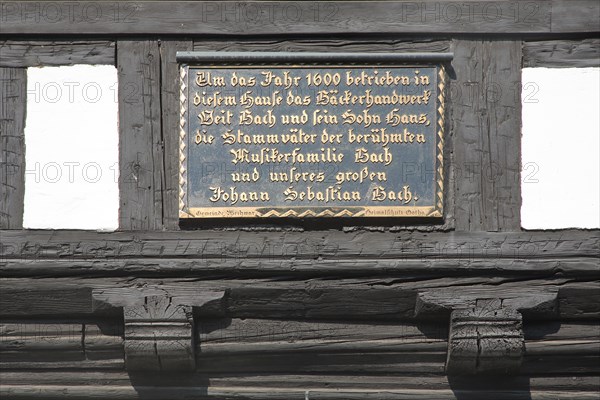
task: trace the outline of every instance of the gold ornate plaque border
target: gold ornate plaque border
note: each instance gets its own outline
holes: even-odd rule
[[[179,219],[198,218],[256,218],[289,217],[293,218],[320,217],[394,217],[443,218],[444,194],[444,178],[443,174],[444,160],[443,156],[445,121],[445,106],[446,72],[443,65],[427,65],[437,67],[438,87],[436,173],[436,200],[434,206],[368,206],[346,207],[319,207],[311,206],[301,207],[297,206],[287,207],[188,207],[186,198],[187,190],[187,150],[186,137],[188,128],[186,124],[188,91],[187,78],[189,66],[181,63],[180,68],[180,94],[179,189]],[[241,66],[237,65],[217,66],[210,65],[204,68],[252,68],[252,65]],[[423,67],[423,65],[402,65],[402,67]],[[308,65],[301,65],[305,68],[322,66]],[[328,67],[344,67],[340,65],[328,65]]]

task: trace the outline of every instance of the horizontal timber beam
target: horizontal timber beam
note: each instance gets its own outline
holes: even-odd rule
[[[115,61],[115,43],[107,41],[16,41],[5,40],[0,42],[0,67],[29,67],[52,66],[63,66],[79,64],[104,65],[114,65]]]
[[[89,1],[52,3],[29,1],[3,1],[0,5],[0,20],[2,24],[1,34],[70,34],[121,35],[144,34],[219,35],[318,34],[426,33],[441,34],[456,33],[497,34],[564,33],[597,32],[600,6],[596,0],[506,1],[484,2],[469,0],[457,3],[445,0],[423,2],[401,1],[340,1],[300,2],[252,1],[246,2],[180,1],[98,2]]]
[[[374,321],[379,320],[424,320],[439,318],[440,313],[433,309],[434,313],[426,315],[421,311],[416,312],[420,292],[451,287],[450,297],[459,297],[469,293],[480,298],[515,298],[518,293],[538,290],[557,291],[557,315],[550,316],[545,312],[531,318],[549,320],[597,320],[600,316],[599,277],[583,277],[578,280],[558,275],[546,279],[510,277],[502,278],[474,277],[413,276],[409,274],[403,278],[375,277],[351,278],[333,277],[337,279],[267,277],[260,279],[215,278],[203,280],[182,277],[167,279],[162,277],[154,279],[125,277],[88,279],[84,277],[0,279],[0,318],[32,318],[106,316],[123,315],[117,308],[103,306],[98,299],[118,291],[140,287],[148,291],[188,293],[192,296],[197,293],[226,292],[223,299],[209,302],[196,310],[198,315],[237,318],[267,318]]]
[[[260,258],[195,259],[163,258],[87,259],[83,260],[74,258],[52,259],[0,260],[0,277],[12,278],[45,276],[60,277],[76,276],[89,277],[127,276],[144,277],[179,277],[211,279],[225,275],[238,278],[267,277],[271,275],[305,278],[326,276],[345,277],[375,276],[400,277],[433,276],[443,277],[460,275],[465,276],[518,276],[522,278],[541,278],[555,276],[578,278],[600,277],[598,260],[590,257],[581,257],[542,259],[514,259],[470,257],[466,256],[462,258],[442,259],[424,258],[379,259],[375,258],[347,259],[297,259],[291,260]]]
[[[434,232],[400,231],[374,232],[366,230],[341,231],[337,230],[321,231],[265,230],[261,231],[233,230],[207,230],[164,232],[132,231],[124,232],[102,232],[71,230],[0,230],[0,261],[54,259],[70,260],[75,259],[179,258],[192,259],[279,259],[336,260],[379,259],[456,259],[473,258],[496,259],[542,259],[580,257],[597,257],[600,246],[600,230],[533,231],[515,232]]]
[[[529,41],[523,42],[523,67],[529,67],[562,68],[585,67],[600,67],[600,38],[592,38],[581,40],[559,40]]]
[[[177,61],[192,64],[198,63],[202,64],[211,63],[268,63],[272,62],[279,63],[285,63],[289,62],[296,63],[314,62],[329,63],[388,63],[395,64],[408,63],[449,62],[453,59],[453,54],[448,52],[440,53],[409,52],[405,53],[397,53],[387,52],[383,53],[353,52],[342,53],[338,52],[259,52],[232,52],[210,51],[205,52],[187,51],[182,52],[177,52]]]
[[[231,376],[210,376],[204,373],[186,377],[187,385],[162,386],[156,382],[170,382],[173,378],[153,377],[154,381],[145,378],[142,383],[132,384],[127,374],[113,374],[114,378],[98,377],[90,373],[77,371],[60,374],[22,372],[6,374],[11,380],[0,386],[0,396],[5,400],[33,398],[44,399],[70,398],[83,400],[100,398],[104,400],[136,400],[144,398],[183,400],[192,398],[220,400],[226,398],[237,398],[249,400],[283,399],[296,400],[314,399],[325,400],[361,400],[368,399],[391,400],[425,400],[496,399],[511,400],[534,399],[544,400],[563,399],[597,400],[597,388],[589,388],[597,381],[593,378],[552,377],[536,378],[530,386],[528,378],[509,380],[493,377],[473,383],[452,384],[452,390],[448,387],[448,382],[437,377],[411,375],[407,377],[397,376],[350,375],[342,376],[311,374],[289,376],[275,373],[261,374],[257,377],[252,374],[235,374]],[[18,381],[17,374],[24,380],[38,382],[40,375],[49,375],[42,384],[25,385]],[[69,382],[67,374],[77,377],[82,383],[76,384]],[[57,383],[46,383],[54,375],[60,379]],[[435,388],[430,388],[431,382],[435,382]],[[586,386],[579,389],[577,384]],[[210,382],[204,381],[210,377]]]

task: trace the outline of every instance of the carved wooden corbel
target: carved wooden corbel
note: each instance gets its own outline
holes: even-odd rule
[[[523,316],[556,316],[558,311],[557,290],[547,289],[524,292],[520,291],[491,291],[487,289],[467,289],[462,291],[427,291],[418,294],[415,312],[417,318],[434,318],[449,314],[449,331],[446,369],[447,375],[494,374],[515,374],[519,371],[525,351],[525,343],[523,329]]]
[[[195,367],[194,322],[192,308],[201,306],[211,301],[223,299],[224,291],[198,293],[174,294],[161,290],[145,291],[129,289],[103,289],[93,291],[94,308],[111,307],[122,307],[124,320],[124,340],[125,362],[127,371],[177,371],[186,370],[193,371]]]

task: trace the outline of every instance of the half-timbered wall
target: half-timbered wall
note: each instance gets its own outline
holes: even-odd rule
[[[3,399],[31,398],[124,399],[142,398],[345,399],[596,399],[600,384],[599,230],[522,231],[520,214],[521,68],[600,66],[599,7],[595,0],[501,2],[217,2],[143,1],[131,3],[59,2],[0,2],[0,156],[0,394]],[[453,52],[447,106],[445,214],[443,221],[351,220],[204,221],[180,225],[177,212],[178,175],[179,77],[175,52],[189,50],[236,51]],[[112,64],[119,73],[120,196],[119,231],[22,230],[25,164],[26,68],[35,65]]]

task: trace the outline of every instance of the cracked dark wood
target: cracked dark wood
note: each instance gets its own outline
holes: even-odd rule
[[[284,35],[288,34],[303,35],[419,33],[435,35],[452,33],[489,34],[550,34],[598,31],[599,5],[593,0],[558,0],[535,2],[497,2],[492,6],[469,0],[459,4],[396,2],[341,1],[321,2],[300,2],[287,5],[277,2],[249,2],[225,4],[203,1],[141,1],[129,4],[97,3],[83,1],[71,6],[63,5],[59,10],[59,17],[38,5],[29,5],[25,2],[5,2],[2,8],[3,34],[90,34],[121,35],[144,34],[215,35]]]
[[[90,64],[95,65],[100,64],[115,65],[115,46],[114,42],[106,41],[43,41],[37,40],[33,41],[9,40],[0,41],[0,67],[30,67],[53,66],[60,66],[80,64]]]
[[[25,183],[25,143],[24,132],[26,112],[26,101],[27,78],[26,69],[0,67],[0,229],[21,229],[23,222]]]
[[[452,139],[454,143],[453,174],[454,180],[456,229],[480,231],[519,231],[520,224],[521,195],[520,191],[521,115],[520,97],[521,75],[521,45],[519,41],[454,40],[453,44],[454,58],[453,65],[456,79],[452,84]]]
[[[49,368],[54,369],[67,368],[123,370],[124,365],[123,328],[121,324],[112,321],[69,323],[50,321],[38,322],[20,321],[9,323],[0,323],[0,370],[4,371],[18,368],[37,369]]]
[[[293,400],[317,399],[330,400],[362,400],[370,398],[381,400],[446,400],[479,399],[484,395],[491,399],[507,400],[573,398],[584,400],[596,400],[595,379],[588,377],[576,379],[576,384],[570,383],[566,377],[543,377],[532,379],[532,385],[525,379],[482,379],[474,386],[464,382],[458,383],[431,376],[389,377],[358,376],[349,374],[341,374],[337,376],[313,374],[303,374],[285,375],[273,373],[256,376],[249,374],[236,374],[232,376],[212,376],[208,379],[206,373],[183,379],[151,377],[136,378],[136,384],[129,383],[126,374],[105,374],[104,380],[94,373],[82,374],[78,385],[66,382],[66,374],[43,373],[44,381],[39,386],[21,385],[15,384],[14,374],[10,374],[12,379],[0,388],[0,393],[5,398],[29,398],[42,390],[46,398],[55,399],[67,396],[79,398],[99,397],[105,400],[124,400],[145,398],[183,400],[194,398],[221,400],[229,398],[238,398],[246,400],[286,399]],[[38,373],[22,373],[23,378],[35,380]],[[57,385],[45,383],[51,379],[57,379]],[[195,377],[196,383],[191,383]]]
[[[208,302],[222,300],[224,292],[205,291],[193,292],[183,292],[174,290],[170,293],[160,289],[147,291],[125,288],[121,289],[100,289],[93,292],[93,309],[116,307],[123,312],[124,328],[124,353],[126,369],[130,371],[195,371],[194,326],[192,306],[202,306]]]
[[[515,309],[504,307],[499,299],[478,299],[474,307],[454,310],[451,315],[446,366],[446,370],[449,375],[470,375],[486,373],[494,373],[499,375],[514,374],[519,373],[525,350],[522,315]]]
[[[274,51],[311,52],[435,52],[446,52],[450,51],[451,39],[413,38],[399,37],[394,39],[373,38],[369,39],[357,38],[352,40],[334,39],[282,39],[278,38],[266,39],[257,38],[247,39],[198,39],[193,42],[193,51],[259,51],[270,52]]]
[[[302,321],[251,319],[201,319],[196,320],[195,357],[200,369],[207,374],[236,370],[252,374],[273,372],[287,374],[333,370],[343,358],[350,360],[345,367],[345,373],[359,373],[367,368],[400,373],[422,374],[426,372],[439,376],[443,374],[448,334],[448,326],[439,322],[417,323],[402,322]],[[64,322],[51,320],[40,323],[27,321],[0,324],[0,366],[3,376],[18,368],[39,371],[50,367],[54,371],[76,369],[83,373],[87,370],[123,371],[126,346],[127,324],[124,332],[122,319],[115,318],[97,322],[93,320]],[[598,371],[600,343],[598,321],[587,323],[576,322],[550,325],[539,322],[527,323],[524,333],[525,344],[523,369],[526,374],[541,370],[546,374],[576,373],[583,371]],[[52,360],[61,357],[61,362],[52,364]]]
[[[536,41],[527,41],[523,43],[523,67],[558,68],[591,67],[600,67],[600,39],[594,38],[581,40],[558,40]]]
[[[127,290],[137,287],[145,287],[157,291],[185,290],[199,293],[221,291],[227,293],[222,300],[209,302],[195,311],[205,317],[304,319],[338,319],[368,321],[417,320],[428,320],[420,314],[414,316],[419,292],[425,290],[440,290],[451,284],[453,297],[458,297],[465,292],[494,293],[516,293],[529,290],[535,292],[550,288],[557,288],[558,314],[543,313],[534,317],[545,321],[562,320],[592,320],[600,318],[600,293],[597,289],[599,282],[598,277],[587,277],[577,281],[557,275],[545,278],[531,277],[516,280],[514,276],[491,279],[485,275],[450,279],[439,276],[407,276],[403,278],[375,277],[358,277],[353,279],[293,278],[236,279],[228,278],[202,280],[177,278],[135,279],[129,277],[88,279],[84,278],[60,278],[30,279],[24,278],[0,280],[0,289],[3,295],[0,299],[0,316],[4,318],[15,318],[68,315],[81,316],[120,315],[115,309],[98,307],[92,293],[97,290]]]
[[[257,229],[251,230],[205,230],[170,232],[139,231],[135,232],[102,232],[63,230],[58,231],[44,230],[22,231],[1,230],[0,261],[61,259],[67,261],[90,259],[169,258],[232,260],[274,259],[311,260],[319,269],[319,263],[330,259],[346,263],[360,263],[360,259],[381,261],[391,259],[445,260],[464,259],[504,259],[506,264],[496,266],[500,270],[519,270],[517,263],[522,260],[579,258],[584,257],[596,258],[600,244],[600,230],[531,231],[517,232],[430,232],[398,231],[340,230],[301,231],[272,228]]]
[[[117,60],[119,91],[119,165],[120,169],[119,186],[120,199],[119,214],[119,228],[126,230],[162,229],[162,200],[163,165],[163,144],[161,139],[160,74],[160,55],[157,41],[118,41],[117,46]]]
[[[124,307],[123,313],[125,324],[125,353],[126,367],[128,371],[143,371],[150,370],[161,371],[184,370],[195,370],[194,350],[192,345],[193,329],[193,322],[191,306],[172,304],[170,298],[166,296],[149,296],[144,298],[143,304]]]

